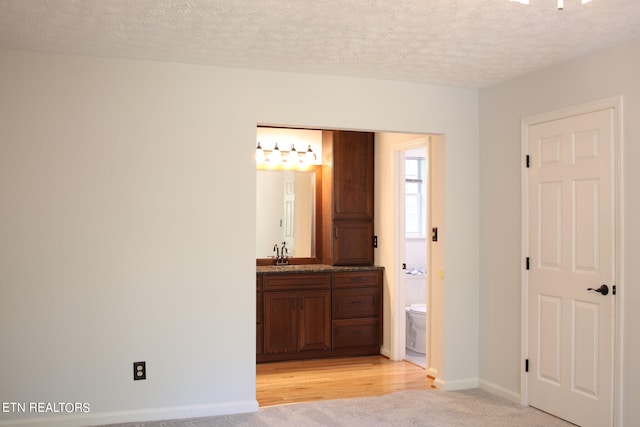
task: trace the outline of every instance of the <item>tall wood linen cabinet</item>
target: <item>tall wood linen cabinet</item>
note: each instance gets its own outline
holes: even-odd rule
[[[373,265],[374,257],[373,235],[374,231],[374,133],[366,132],[340,131],[323,131],[322,136],[323,166],[323,259],[326,265]]]

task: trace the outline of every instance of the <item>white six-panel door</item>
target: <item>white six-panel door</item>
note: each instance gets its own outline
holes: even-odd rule
[[[529,213],[528,357],[529,361],[528,386],[528,401],[530,405],[584,427],[613,425],[613,366],[615,299],[613,292],[615,281],[615,164],[612,108],[529,126],[528,149],[530,158],[528,171]],[[610,292],[606,295],[589,289],[600,289],[604,283]]]

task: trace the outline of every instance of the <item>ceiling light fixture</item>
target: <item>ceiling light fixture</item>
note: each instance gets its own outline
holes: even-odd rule
[[[563,10],[564,8],[564,0],[557,0],[557,6],[558,10]],[[529,0],[510,0],[512,1],[527,5],[529,4]],[[581,3],[584,4],[591,2],[593,0],[581,0]]]
[[[290,151],[280,150],[276,142],[273,150],[267,150],[263,149],[259,141],[256,148],[256,162],[259,164],[265,164],[289,166],[293,166],[301,164],[305,164],[312,165],[316,160],[316,156],[309,145],[307,151],[297,151],[292,143]]]

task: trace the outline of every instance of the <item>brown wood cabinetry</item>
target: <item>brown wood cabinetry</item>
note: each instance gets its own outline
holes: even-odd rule
[[[298,292],[269,292],[264,295],[265,314],[265,353],[292,352],[298,350],[298,315],[297,306]]]
[[[365,272],[335,272],[333,279],[332,308],[332,332],[334,349],[353,347],[365,347],[370,346],[379,347],[382,341],[381,328],[382,309],[381,284],[381,271],[367,271]]]
[[[333,265],[372,265],[374,256],[373,251],[373,221],[335,220],[333,224],[334,239],[333,244]]]
[[[330,290],[324,291],[272,292],[264,292],[265,318],[265,353],[293,352],[311,350],[326,350],[330,348],[330,330],[326,325],[330,317]]]
[[[382,271],[378,269],[352,271],[309,272],[258,274],[257,285],[263,291],[256,293],[263,299],[258,301],[257,350],[256,357],[258,362],[336,356],[378,354],[382,340]]]
[[[257,275],[256,280],[256,347],[256,354],[262,354],[264,350],[264,337],[263,314],[263,292],[262,285],[263,275]]]
[[[368,132],[332,131],[333,151],[333,219],[373,220],[374,148],[373,134]]]
[[[367,132],[337,131],[323,131],[323,218],[324,224],[323,258],[325,263],[333,265],[373,265],[374,174],[374,142],[373,133]]]
[[[331,277],[330,273],[315,273],[313,274],[299,274],[265,275],[263,279],[264,317],[264,354],[293,353],[314,350],[328,350],[331,346],[331,330],[329,325],[331,309],[331,295],[330,291]]]

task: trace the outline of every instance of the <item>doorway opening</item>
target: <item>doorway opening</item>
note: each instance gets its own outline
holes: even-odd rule
[[[394,177],[395,221],[396,272],[395,277],[395,307],[394,330],[397,335],[396,358],[406,360],[426,369],[428,365],[430,317],[429,305],[430,273],[430,205],[429,136],[414,135],[411,139],[396,143],[393,148],[395,169]]]
[[[427,168],[428,164],[427,145],[404,150],[404,195],[405,203],[399,205],[404,206],[404,233],[398,236],[404,235],[404,261],[401,266],[405,277],[399,284],[405,288],[405,359],[422,367],[426,368],[427,333],[426,327],[427,287],[427,258],[427,215],[428,211],[427,206],[428,195]]]
[[[424,302],[426,310],[424,318],[425,326],[420,336],[426,348],[417,365],[426,370],[426,377],[436,383],[444,363],[444,342],[442,330],[445,309],[443,287],[438,285],[444,283],[445,237],[444,229],[445,207],[444,199],[445,167],[445,134],[416,134],[375,131],[375,234],[378,238],[378,246],[375,252],[375,265],[384,267],[383,306],[383,340],[380,354],[394,361],[404,361],[407,351],[407,317],[406,278],[421,280],[425,282],[413,288],[407,293],[419,294],[422,301],[411,302],[411,294],[409,304]],[[419,236],[414,232],[411,241],[407,243],[405,209],[406,211],[405,152],[420,148],[424,150],[424,160],[421,166],[424,190],[422,195],[424,219],[420,225]],[[432,226],[440,226],[439,240],[437,244],[432,243]],[[406,246],[410,244],[423,246],[421,255]],[[432,264],[436,266],[437,277],[431,276]],[[407,260],[407,253],[421,260],[415,261]],[[437,278],[437,285],[433,290],[430,282]],[[277,127],[278,134],[290,129]],[[398,171],[402,171],[402,181],[397,180]],[[406,275],[414,270],[418,274]],[[402,270],[403,263],[407,264],[407,268]],[[416,289],[421,286],[422,291]]]

